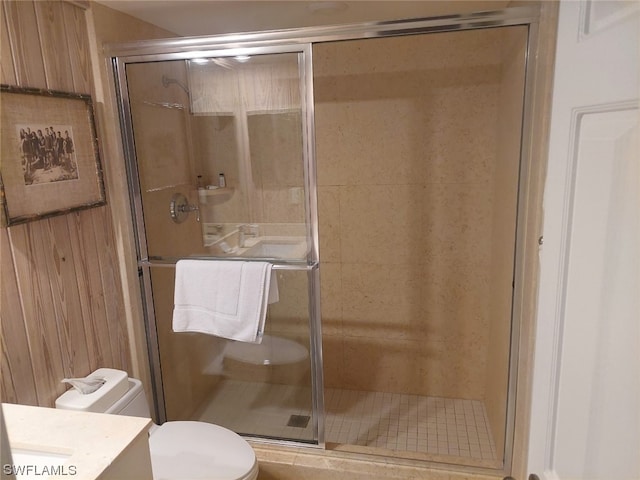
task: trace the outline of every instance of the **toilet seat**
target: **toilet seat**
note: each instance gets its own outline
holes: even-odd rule
[[[234,432],[223,427],[203,422],[187,421],[173,421],[164,424],[154,430],[149,437],[149,442],[154,480],[202,479],[233,480],[255,480],[258,474],[258,464],[253,449],[244,439]]]

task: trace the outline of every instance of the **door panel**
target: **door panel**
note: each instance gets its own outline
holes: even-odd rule
[[[544,247],[541,252],[541,274],[529,461],[529,471],[547,479],[636,479],[640,477],[639,451],[640,447],[640,363],[638,359],[640,331],[638,293],[640,289],[640,179],[638,137],[638,5],[634,2],[584,2],[562,2],[560,9],[548,173],[545,191]]]

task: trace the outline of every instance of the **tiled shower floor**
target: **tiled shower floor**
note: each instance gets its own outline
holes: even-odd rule
[[[325,389],[325,408],[326,412],[325,435],[326,442],[425,454],[453,456],[471,460],[496,460],[496,451],[489,428],[484,405],[481,401],[376,392],[368,392],[340,389]],[[310,421],[305,427],[287,425],[293,415],[304,417],[310,415],[311,392],[309,388],[229,380],[225,380],[211,399],[198,413],[197,419],[222,425],[240,433],[294,439],[312,439],[312,425]]]
[[[366,392],[338,389],[327,389],[325,398],[327,415],[325,433],[327,442],[382,448],[393,450],[453,456],[481,460],[496,460],[496,452],[488,424],[484,405],[481,401],[443,398],[391,393]]]

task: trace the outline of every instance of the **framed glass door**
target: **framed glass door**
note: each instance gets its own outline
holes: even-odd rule
[[[244,435],[315,444],[324,443],[318,418],[322,411],[318,282],[317,216],[313,156],[311,92],[307,46],[295,46],[206,52],[113,58],[118,80],[122,125],[125,133],[131,195],[138,237],[139,262],[145,299],[158,420],[196,420],[219,424]],[[172,320],[175,262],[182,258],[241,261],[268,261],[274,266],[280,300],[268,307],[264,338],[260,344],[243,343],[198,333],[172,332]]]

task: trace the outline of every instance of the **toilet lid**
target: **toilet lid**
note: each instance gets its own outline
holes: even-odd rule
[[[250,445],[236,433],[223,427],[203,422],[187,421],[177,421],[164,424],[151,433],[149,440],[154,480],[195,479],[241,480],[251,477],[257,466],[255,454]]]

